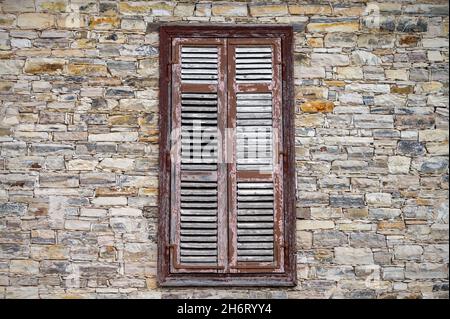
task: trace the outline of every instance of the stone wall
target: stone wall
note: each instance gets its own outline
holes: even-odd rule
[[[370,3],[365,0],[299,1],[143,1],[139,2],[88,0],[0,0],[0,298],[211,297],[310,298],[448,298],[448,132],[449,114],[448,91],[449,31],[448,0],[404,0]],[[295,30],[296,140],[296,162],[298,177],[298,287],[288,289],[158,289],[155,282],[158,172],[158,23],[179,22],[196,23],[291,23]]]

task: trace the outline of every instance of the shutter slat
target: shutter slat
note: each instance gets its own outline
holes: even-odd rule
[[[182,47],[181,52],[181,81],[185,83],[212,84],[218,84],[218,66],[219,52],[217,47],[202,47]]]
[[[237,229],[237,258],[238,262],[250,261],[253,262],[274,262],[274,256],[273,250],[274,244],[274,196],[273,183],[257,183],[237,182],[237,204],[238,208]],[[255,208],[251,210],[244,210],[241,208],[251,208]]]

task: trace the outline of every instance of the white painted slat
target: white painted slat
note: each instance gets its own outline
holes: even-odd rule
[[[185,53],[191,53],[195,52],[202,53],[216,53],[218,52],[218,48],[216,47],[207,47],[201,46],[203,47],[197,47],[183,46],[182,48],[182,52]]]
[[[238,261],[243,262],[247,261],[256,262],[270,262],[274,261],[274,255],[273,251],[274,243],[274,194],[273,183],[267,182],[238,182],[237,187],[238,221],[237,219],[237,239],[238,245],[237,249]]]
[[[180,237],[181,243],[217,243],[217,237],[215,236],[202,236],[188,235],[184,235]]]
[[[272,48],[270,47],[237,47],[236,50],[237,53],[245,53],[249,52],[256,53],[267,53],[272,52]]]

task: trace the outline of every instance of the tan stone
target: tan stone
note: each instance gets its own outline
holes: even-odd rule
[[[105,170],[112,171],[126,171],[131,170],[134,166],[134,161],[133,159],[123,158],[105,158],[100,162],[99,167]]]
[[[52,27],[55,25],[55,16],[47,13],[23,13],[18,16],[17,24],[20,28],[25,29],[44,29]]]
[[[355,21],[357,22],[349,21],[351,22],[345,22],[323,23],[309,23],[306,29],[310,32],[353,32],[358,31],[360,27],[359,22]]]
[[[75,28],[81,28],[86,27],[86,23],[85,16],[78,13],[69,13],[65,14],[60,14],[57,16],[57,20],[56,22],[59,28],[66,28],[70,29]]]
[[[331,5],[300,5],[294,4],[296,5],[289,5],[289,13],[293,15],[328,15],[332,13],[332,10]]]
[[[334,107],[334,103],[329,101],[315,100],[317,101],[310,101],[303,103],[300,107],[303,112],[308,113],[329,113],[333,111]]]
[[[158,286],[157,281],[155,276],[151,276],[153,277],[146,278],[146,288],[149,289],[154,289],[158,288]]]
[[[91,29],[102,30],[108,30],[121,27],[120,26],[120,20],[118,17],[112,16],[106,16],[102,17],[91,17],[89,22],[89,26]]]
[[[347,84],[343,81],[331,80],[328,80],[324,81],[325,84],[330,87],[343,87]]]
[[[385,231],[386,230],[403,230],[405,229],[405,225],[404,221],[399,220],[397,221],[380,221],[378,224],[378,229],[381,230]]]
[[[75,159],[68,162],[67,167],[68,170],[87,170],[89,171],[94,170],[98,163],[98,161],[96,160],[87,160],[79,159]]]
[[[39,58],[31,58],[26,61],[24,69],[25,73],[36,74],[53,74],[57,73],[58,74],[62,72],[66,60],[61,59]]]
[[[242,4],[234,3],[232,4],[213,4],[212,9],[212,14],[215,16],[247,16],[248,12],[246,4]]]
[[[346,208],[344,212],[344,216],[345,216],[352,219],[364,219],[368,217],[368,208]]]
[[[308,46],[318,48],[320,48],[324,46],[324,43],[323,38],[308,38],[307,41]]]
[[[419,84],[419,89],[420,93],[434,93],[438,92],[443,88],[443,84],[441,82],[433,81],[431,82],[427,82]]]
[[[333,14],[337,16],[344,16],[351,17],[349,16],[355,17],[359,17],[363,15],[366,7],[364,6],[353,6],[349,7],[345,6],[340,7],[334,6],[333,9]]]
[[[427,130],[423,130],[419,131],[419,141],[428,142],[433,142],[448,141],[449,139],[449,131],[444,129],[431,129]]]
[[[115,187],[100,187],[96,189],[96,196],[110,196],[114,197],[119,196],[136,196],[138,193],[138,189],[131,187],[121,187],[123,188]]]
[[[407,81],[409,76],[409,74],[407,70],[405,69],[397,69],[393,70],[387,70],[385,71],[386,77],[387,79],[392,80],[398,80]]]
[[[404,35],[399,38],[398,42],[400,46],[416,46],[420,38],[419,36],[411,35]]]
[[[31,248],[31,256],[33,259],[40,260],[61,260],[68,259],[69,257],[69,248],[65,246],[61,245],[33,245]]]
[[[111,116],[108,118],[108,122],[110,126],[137,126],[138,124],[137,117],[132,115],[113,115],[115,116]]]
[[[67,70],[68,74],[72,75],[91,76],[107,76],[108,74],[107,68],[105,65],[95,64],[70,64],[67,66]]]
[[[296,94],[295,98],[298,99],[306,98],[307,99],[324,99],[328,95],[328,91],[326,88],[317,86],[296,86],[295,89],[295,94]]]
[[[312,234],[311,232],[303,231],[297,231],[296,235],[296,239],[298,247],[298,248],[307,249],[311,249],[313,243]]]
[[[362,79],[363,77],[363,72],[361,67],[338,67],[337,70],[337,75],[339,79]]]
[[[34,0],[2,0],[1,2],[0,0],[1,5],[2,6],[0,6],[3,12],[34,12],[35,10],[35,5]]]
[[[309,127],[314,128],[321,127],[324,123],[324,115],[322,114],[317,113],[315,114],[308,114],[296,115],[295,124],[296,127]]]
[[[195,5],[193,4],[182,3],[178,3],[174,11],[174,16],[176,16],[189,17],[194,15]]]
[[[11,14],[4,14],[0,15],[0,28],[8,28],[14,26],[16,21],[16,16]]]
[[[409,85],[394,85],[396,84],[392,85],[390,91],[391,93],[402,94],[410,94],[414,92],[414,87]]]
[[[151,13],[152,8],[150,3],[140,2],[120,2],[118,8],[119,6],[119,11],[124,14],[142,14]]]
[[[306,230],[327,229],[333,229],[335,225],[333,221],[329,221],[311,220],[297,220],[297,230]]]
[[[250,4],[250,15],[254,17],[278,16],[283,16],[288,14],[288,9],[287,5],[283,4],[256,4],[254,5]]]
[[[39,11],[56,12],[65,12],[68,2],[67,0],[36,0],[36,6]]]
[[[142,188],[140,189],[139,190],[139,196],[157,196],[159,192],[158,193],[158,188]]]

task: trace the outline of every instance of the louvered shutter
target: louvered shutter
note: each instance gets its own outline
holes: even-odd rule
[[[190,272],[211,273],[223,272],[227,261],[225,245],[221,244],[227,242],[226,197],[226,166],[220,163],[223,152],[222,138],[226,121],[226,94],[224,89],[226,65],[224,40],[204,39],[175,39],[173,43],[172,66],[172,126],[171,163],[172,181],[170,234],[171,264],[171,272],[176,273]]]
[[[229,167],[229,208],[230,214],[229,229],[230,271],[239,273],[284,272],[283,234],[284,228],[282,185],[283,171],[281,109],[282,96],[281,91],[281,43],[279,39],[229,39],[227,48],[229,76],[228,87],[229,126],[236,132],[227,150],[233,158]]]

